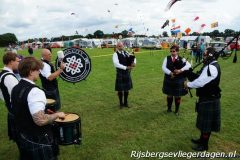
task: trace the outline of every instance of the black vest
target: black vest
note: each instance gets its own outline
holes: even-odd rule
[[[200,88],[198,88],[196,92],[197,96],[202,97],[209,97],[209,98],[213,97],[220,98],[221,95],[220,94],[221,90],[219,86],[220,83],[221,71],[219,64],[216,62],[212,64],[210,64],[216,67],[218,72],[218,74],[216,78],[204,86]]]
[[[51,81],[50,81],[45,77],[41,76],[43,75],[41,74],[39,75],[42,83],[42,87],[46,90],[50,91],[55,90],[58,86],[57,80],[56,78]],[[48,64],[51,68],[51,73],[54,73],[55,71],[54,66],[52,64],[45,60],[41,60],[44,62]]]
[[[7,87],[4,85],[4,80],[7,75],[11,75],[15,77],[17,79],[15,75],[12,73],[6,70],[3,70],[0,74],[1,79],[0,88],[1,88],[5,103],[6,106],[8,110],[8,112],[12,113],[12,110],[10,98],[10,93],[9,95]]]
[[[168,68],[172,73],[176,68],[177,70],[180,69],[186,65],[186,62],[183,62],[181,57],[179,55],[178,57],[175,61],[175,62],[172,61],[172,57],[171,56],[167,56],[167,64],[166,68]],[[178,74],[180,75],[176,75],[175,78],[179,77],[183,77],[183,74]],[[165,74],[165,76],[171,77],[170,76],[170,75]]]
[[[28,95],[32,88],[36,87],[38,87],[33,84],[29,82],[24,80],[20,80],[19,84],[14,87],[13,89],[11,98],[13,107],[13,114],[14,112],[16,123],[15,121],[18,130],[22,133],[31,136],[38,136],[47,134],[52,136],[51,127],[50,125],[40,126],[36,125],[33,120],[32,116],[30,112],[27,99]]]
[[[121,53],[118,52],[120,51],[116,51],[117,55],[118,55],[119,63],[125,66],[129,65],[128,64],[128,56],[129,56],[127,52],[125,51],[123,51],[125,55],[125,56]]]

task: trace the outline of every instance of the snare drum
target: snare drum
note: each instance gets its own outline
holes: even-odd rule
[[[45,110],[46,112],[48,108],[49,109],[54,112],[56,111],[55,107],[56,101],[53,99],[47,99],[47,101]]]
[[[53,130],[54,128],[54,133],[55,137],[57,140],[58,144],[63,145],[80,144],[82,139],[81,128],[81,121],[80,117],[76,114],[72,113],[66,113],[65,119],[59,119],[59,118],[55,120]]]

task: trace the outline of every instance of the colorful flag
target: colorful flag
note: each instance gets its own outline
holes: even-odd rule
[[[128,36],[133,36],[134,33],[135,35],[135,33],[131,27],[128,31]]]
[[[175,17],[174,19],[171,19],[172,24],[173,23],[177,22],[176,21]]]
[[[211,24],[211,28],[219,27],[218,26],[218,22],[215,22]]]
[[[177,36],[177,35],[180,31],[180,26],[178,26],[171,29],[171,35],[173,36]]]
[[[192,30],[188,27],[184,32],[188,35],[189,35],[189,34],[191,31]]]

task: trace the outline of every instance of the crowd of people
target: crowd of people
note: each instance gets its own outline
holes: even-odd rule
[[[44,159],[56,159],[59,151],[58,144],[54,140],[51,125],[56,118],[64,118],[65,113],[59,111],[61,107],[57,78],[65,68],[65,64],[61,63],[59,68],[55,69],[51,62],[52,52],[48,49],[42,49],[41,56],[41,61],[31,56],[20,59],[18,55],[12,51],[8,51],[4,54],[3,59],[4,67],[0,74],[0,85],[8,112],[7,123],[8,121],[8,131],[9,139],[14,140],[18,147],[20,154],[20,159],[32,159],[37,160]],[[173,100],[175,103],[175,114],[179,117],[180,109],[181,97],[188,93],[188,88],[197,88],[198,103],[196,105],[197,116],[196,125],[201,132],[200,138],[190,140],[194,143],[193,150],[199,151],[208,150],[208,142],[212,131],[216,132],[220,131],[220,106],[221,90],[219,86],[221,75],[220,67],[214,56],[214,49],[210,48],[204,49],[203,56],[203,66],[199,74],[193,74],[194,78],[189,81],[187,79],[186,72],[191,68],[191,64],[183,57],[179,56],[179,48],[176,44],[170,47],[170,54],[164,58],[162,66],[164,77],[162,91],[167,97],[167,113],[171,113]],[[131,72],[136,66],[136,57],[125,51],[122,43],[118,42],[112,58],[116,73],[115,92],[116,90],[119,100],[119,108],[123,109],[124,107],[131,108],[128,100],[129,92],[133,87],[133,83],[131,77]],[[45,111],[47,97],[56,100],[54,108],[54,113],[50,114]],[[37,86],[34,82],[40,77],[42,84],[42,89]],[[17,70],[21,78],[19,79],[13,72]]]

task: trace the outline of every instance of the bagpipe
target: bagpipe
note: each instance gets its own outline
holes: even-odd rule
[[[196,64],[188,70],[187,70],[182,73],[189,81],[193,81],[198,78],[203,68],[195,73],[193,71],[199,66],[203,63],[206,65],[209,65],[213,60],[217,60],[220,57],[224,59],[226,59],[226,55],[224,51],[236,38],[235,49],[235,54],[233,59],[233,63],[236,63],[237,61],[237,51],[238,41],[240,34],[239,32],[235,37],[228,42],[226,46],[221,49],[220,51],[209,54],[205,59],[200,61],[200,62]],[[190,89],[188,89],[191,97],[193,97]],[[209,77],[211,75],[208,67],[208,73]]]
[[[196,64],[191,68],[187,71],[184,71],[185,78],[186,77],[187,77],[189,81],[193,81],[194,79],[198,78],[199,74],[200,71],[199,71],[196,73],[193,72],[194,68],[195,69],[205,61],[207,65],[208,64],[213,60],[217,60],[220,57],[224,59],[226,59],[226,55],[224,51],[234,40],[236,40],[235,45],[235,50],[234,48],[235,54],[233,59],[233,63],[236,63],[237,61],[237,50],[238,42],[240,34],[239,32],[238,34],[227,43],[225,47],[223,47],[220,51],[216,52],[212,53],[214,54],[209,54],[209,55],[205,60],[201,60],[200,62]]]
[[[131,66],[134,62],[135,58],[134,52],[130,53],[132,54],[128,53],[129,56],[127,58],[127,66]]]

